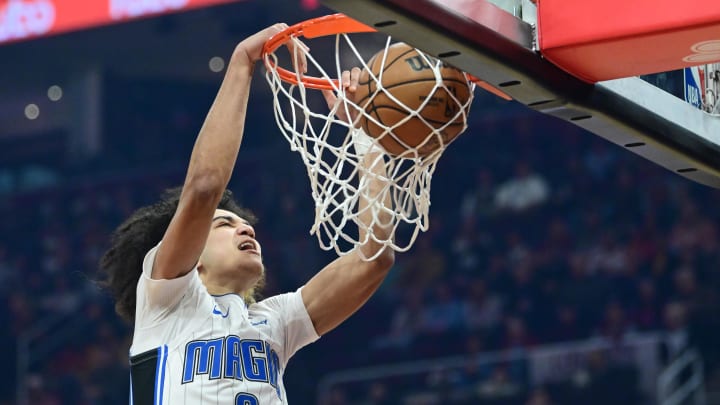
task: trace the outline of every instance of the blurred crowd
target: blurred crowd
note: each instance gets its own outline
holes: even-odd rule
[[[707,313],[717,310],[720,285],[720,235],[718,225],[720,194],[669,172],[579,129],[505,104],[499,105],[480,98],[469,131],[450,146],[441,160],[432,184],[430,230],[419,236],[411,252],[398,254],[395,267],[375,297],[343,326],[301,352],[285,374],[289,397],[292,403],[313,403],[318,378],[331,371],[355,367],[499,351],[517,352],[545,344],[599,338],[616,341],[638,332],[662,331],[669,337],[662,353],[667,362],[689,345],[702,349],[710,372],[719,361],[710,343],[720,333]],[[141,112],[120,107],[109,113],[105,154],[81,167],[58,173],[39,187],[5,187],[0,203],[3,231],[0,235],[0,296],[2,300],[0,342],[9,365],[20,360],[30,402],[52,405],[118,404],[127,402],[129,327],[117,319],[110,298],[96,283],[97,264],[112,230],[138,206],[154,201],[163,189],[181,184],[190,145],[213,91],[205,91],[194,109],[185,104],[145,103]],[[314,211],[303,166],[274,129],[271,116],[259,114],[250,119],[247,137],[273,137],[242,150],[231,188],[259,217],[258,237],[264,248],[268,273],[266,296],[296,289],[332,258],[309,233]],[[469,394],[453,399],[446,394],[444,403],[462,403],[476,397],[497,398],[497,403],[537,405],[565,403],[550,386],[531,386],[525,368],[507,365],[455,374],[440,371],[407,381],[390,380],[354,390],[335,390],[326,404],[434,403],[421,395],[426,391]],[[632,375],[632,368],[611,364],[599,353],[590,363],[588,372],[603,384],[579,394],[605,402],[618,399],[597,396],[621,376]],[[4,370],[0,404],[14,403],[18,375],[13,366]],[[198,89],[177,95],[188,99]],[[301,361],[303,370],[292,370]]]

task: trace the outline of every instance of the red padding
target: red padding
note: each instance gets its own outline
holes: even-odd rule
[[[560,68],[587,82],[594,82],[673,70],[706,63],[720,61],[720,0],[585,0],[579,1],[557,0],[538,0],[538,35],[540,51],[544,57]]]

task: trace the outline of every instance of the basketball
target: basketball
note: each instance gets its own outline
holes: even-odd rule
[[[383,50],[374,55],[368,64],[369,68],[381,84],[378,89],[378,83],[369,73],[368,69],[363,69],[354,98],[357,105],[364,109],[365,113],[359,120],[359,125],[368,135],[377,138],[388,154],[395,156],[403,154],[410,148],[416,148],[419,156],[427,156],[456,138],[465,128],[465,120],[460,111],[466,103],[471,93],[471,88],[463,72],[451,66],[443,65],[439,67],[440,83],[437,87],[435,72],[431,64],[437,63],[436,59],[424,56],[415,49],[404,43],[397,43],[388,47],[386,57]],[[445,127],[435,136],[433,130]],[[385,132],[387,127],[392,128],[392,134]],[[412,111],[417,111],[417,115],[412,115]],[[409,114],[411,118],[403,121]],[[456,97],[451,97],[448,92]]]

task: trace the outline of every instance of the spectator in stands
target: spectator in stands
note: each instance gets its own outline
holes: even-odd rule
[[[488,234],[487,230],[480,228],[476,222],[464,221],[459,224],[459,229],[453,240],[451,248],[452,253],[450,257],[455,270],[462,275],[472,275],[477,273],[481,267],[486,261],[489,254],[488,249],[492,243],[492,236]]]
[[[393,396],[385,383],[380,381],[376,381],[371,383],[367,391],[365,399],[362,399],[355,404],[359,405],[390,405],[397,404],[397,399],[393,397]]]
[[[638,281],[636,293],[637,300],[634,304],[634,308],[631,315],[632,323],[641,331],[655,330],[660,326],[661,318],[660,310],[661,308],[661,303],[657,294],[657,290],[654,279],[645,278]]]
[[[435,335],[459,330],[463,324],[463,310],[460,298],[450,287],[447,282],[439,282],[432,290],[432,294],[425,306],[422,315],[422,320],[420,332],[424,334]]]
[[[564,281],[563,286],[559,288],[559,297],[562,302],[571,303],[577,310],[579,318],[587,320],[594,326],[597,321],[601,316],[602,307],[606,298],[610,291],[609,283],[603,275],[590,275],[587,270],[582,255],[574,254],[569,259],[570,273]]]
[[[346,394],[344,390],[340,387],[334,386],[329,391],[326,396],[319,398],[320,405],[347,405],[349,402]]]
[[[614,148],[609,147],[607,144],[599,142],[592,145],[584,156],[583,163],[589,175],[592,176],[592,181],[600,182],[607,180],[608,176],[617,160],[617,154]]]
[[[619,241],[619,236],[613,232],[615,230],[607,230],[595,244],[588,249],[585,255],[585,264],[589,273],[603,272],[610,276],[628,271],[631,265],[626,246]]]
[[[4,295],[8,291],[12,291],[19,279],[19,274],[15,269],[6,246],[0,241],[0,295]]]
[[[504,332],[502,340],[502,348],[506,350],[525,350],[537,344],[536,338],[529,333],[525,320],[518,316],[508,316],[504,322]]]
[[[488,292],[486,281],[480,278],[476,278],[471,281],[466,295],[463,300],[462,304],[463,322],[466,328],[473,333],[482,330],[487,330],[498,324],[502,315],[502,302],[495,292]]]
[[[532,391],[525,405],[553,405],[554,403],[551,398],[546,389],[540,387]]]
[[[683,302],[677,301],[671,301],[665,306],[663,315],[664,325],[667,331],[667,336],[662,352],[664,363],[668,364],[687,349],[690,343],[689,339],[689,335],[687,327],[687,308]]]
[[[673,299],[684,303],[688,308],[693,308],[698,304],[699,292],[695,272],[692,268],[685,266],[677,269],[673,277],[674,289]]]
[[[534,260],[537,266],[545,271],[554,275],[567,271],[567,254],[575,249],[575,242],[568,220],[559,215],[550,219],[547,229],[543,234],[543,237],[534,253]]]
[[[606,338],[612,341],[620,342],[629,331],[630,327],[628,323],[625,311],[621,304],[618,300],[610,300],[605,307],[604,316],[599,326],[598,331],[599,336]]]
[[[680,207],[681,213],[679,219],[674,225],[669,236],[669,247],[675,254],[688,250],[696,249],[702,242],[702,234],[701,230],[705,227],[705,221],[701,215],[696,204],[689,197],[685,196],[680,200]]]
[[[554,311],[555,318],[551,321],[547,323],[547,327],[544,334],[546,341],[551,342],[573,341],[584,338],[587,334],[583,326],[578,318],[578,310],[574,305],[566,303],[564,304],[558,304]]]
[[[483,402],[499,401],[504,400],[510,402],[519,400],[523,394],[523,385],[510,377],[507,366],[503,364],[499,364],[494,369],[488,379],[480,383],[477,388],[477,393],[482,403]]]
[[[398,262],[395,284],[396,288],[401,289],[426,289],[447,275],[447,262],[445,254],[437,245],[433,243],[432,233],[430,234],[420,235],[416,241],[413,250],[414,254],[402,257]]]
[[[480,221],[484,221],[494,214],[495,210],[495,197],[496,187],[492,172],[486,168],[481,168],[475,175],[475,183],[465,193],[462,199],[460,207],[460,218],[462,222],[474,224],[476,227]]]
[[[590,353],[587,358],[587,364],[574,375],[573,381],[576,389],[576,393],[579,403],[590,405],[623,404],[636,404],[639,398],[637,370],[635,366],[617,362],[611,362],[609,354],[601,350],[597,350]]]
[[[378,357],[390,357],[393,353],[397,356],[398,352],[405,353],[409,353],[412,344],[419,334],[422,327],[423,315],[425,312],[425,303],[424,290],[418,289],[411,289],[400,292],[402,299],[398,306],[397,304],[392,312],[389,330],[385,334],[377,337],[371,345],[374,349],[387,353]]]
[[[500,210],[504,210],[514,212],[521,212],[543,203],[550,197],[550,188],[544,177],[539,174],[532,171],[528,163],[521,159],[516,162],[514,176],[498,186],[495,196],[495,206]]]
[[[62,405],[62,401],[60,395],[54,390],[50,388],[44,378],[40,375],[33,374],[33,375],[28,376],[27,387],[28,391],[27,395],[27,403],[33,404],[54,405]]]
[[[437,366],[426,375],[425,380],[425,387],[433,394],[435,403],[453,403],[464,397],[466,393],[460,392],[462,387],[466,386],[467,382],[466,379],[467,375],[461,370],[453,367]]]

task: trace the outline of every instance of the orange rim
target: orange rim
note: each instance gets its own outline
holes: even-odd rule
[[[265,58],[266,55],[274,52],[281,46],[289,41],[294,37],[304,37],[309,39],[319,37],[347,33],[377,32],[375,29],[350,18],[343,14],[338,13],[312,19],[296,24],[273,36],[265,43],[262,53],[263,58],[269,67],[277,71],[281,80],[296,85],[299,83],[297,73],[278,66],[274,62]],[[330,79],[308,76],[303,76],[299,78],[307,88],[326,90],[332,90],[338,86],[338,81]]]
[[[473,82],[478,86],[487,91],[507,101],[513,100],[511,96],[501,90],[482,80],[470,74],[466,73],[467,79]]]

